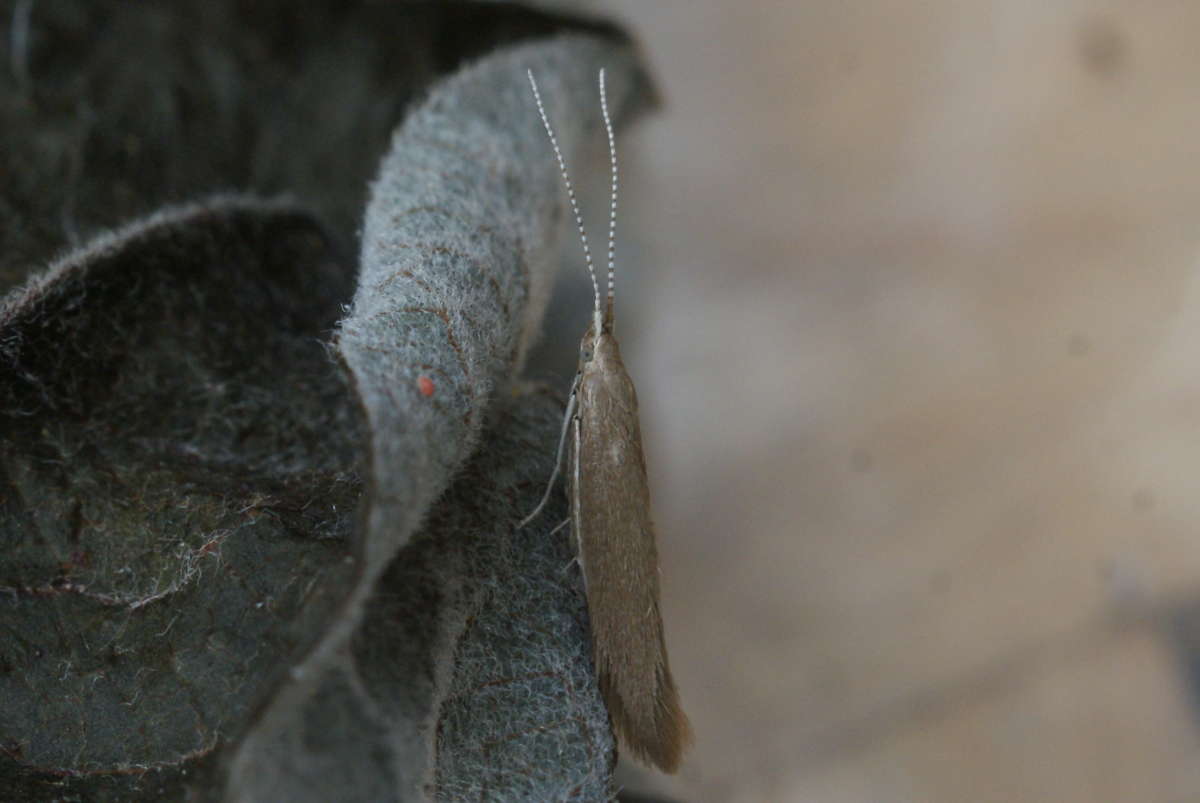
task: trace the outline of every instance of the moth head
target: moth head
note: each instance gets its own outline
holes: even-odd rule
[[[581,370],[594,360],[599,344],[595,332],[597,331],[594,323],[588,327],[581,341],[580,348],[579,364]]]
[[[621,360],[619,346],[611,331],[606,328],[600,330],[599,336],[594,335],[595,329],[590,326],[581,341],[579,363],[579,371],[582,372],[588,369],[604,371],[616,365],[620,366]]]

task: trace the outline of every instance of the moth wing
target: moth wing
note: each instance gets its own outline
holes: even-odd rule
[[[636,392],[617,355],[615,370],[610,359],[604,369],[586,367],[580,380],[577,419],[571,454],[572,518],[585,579],[594,656],[600,686],[619,739],[634,754],[668,772],[676,771],[691,734],[668,663],[661,619],[658,562],[638,416]]]

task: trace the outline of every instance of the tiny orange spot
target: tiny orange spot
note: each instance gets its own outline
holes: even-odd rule
[[[435,388],[434,382],[428,377],[421,375],[417,381],[419,390],[422,395],[426,397],[430,397],[434,394]]]

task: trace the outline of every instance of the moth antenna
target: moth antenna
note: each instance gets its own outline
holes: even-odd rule
[[[610,155],[611,177],[610,212],[607,251],[607,297],[604,320],[608,327],[612,329],[614,318],[615,261],[614,257],[618,186],[618,173],[614,134],[607,103],[605,79],[605,71],[602,67],[599,73],[599,86],[602,114],[608,141]]]
[[[536,81],[531,70],[527,69],[527,74],[533,93],[537,108],[560,168],[560,173],[564,183],[578,230],[585,257],[586,265],[593,286],[594,298],[594,313],[595,335],[599,336],[601,329],[601,308],[599,287],[594,270],[594,266],[588,241],[572,183],[560,148],[547,116]]]

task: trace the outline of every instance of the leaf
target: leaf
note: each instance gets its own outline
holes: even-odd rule
[[[639,84],[632,54],[622,46],[574,36],[499,52],[445,81],[399,130],[373,187],[363,235],[362,269],[352,311],[340,326],[337,344],[365,409],[371,437],[371,485],[367,507],[363,573],[346,607],[314,652],[296,670],[239,749],[231,778],[234,799],[297,798],[335,779],[378,775],[378,751],[360,749],[348,729],[336,758],[323,742],[319,761],[301,739],[303,721],[311,707],[331,708],[325,696],[337,696],[340,709],[371,710],[371,692],[362,682],[363,669],[345,647],[378,578],[477,445],[494,393],[518,371],[546,301],[562,207],[556,164],[548,156],[526,80],[527,68],[553,77],[545,90],[551,101],[588,94],[601,65],[608,64],[617,108],[625,107]],[[389,740],[394,788],[415,790],[428,761],[408,721],[401,721]],[[595,104],[562,128],[559,139],[571,153],[588,137],[604,136]],[[496,657],[485,679],[473,673],[456,681],[466,687],[526,672],[531,659],[505,666]],[[613,759],[599,748],[585,774],[605,779]],[[580,706],[561,698],[558,719],[581,717]],[[485,716],[477,722],[479,738],[499,737],[495,724]],[[462,536],[496,523],[490,516],[479,515]],[[577,675],[569,683],[593,688],[594,682]],[[389,743],[386,724],[372,744]],[[340,781],[325,793],[348,794]],[[264,765],[287,767],[277,774],[262,770]],[[422,391],[422,377],[435,388],[431,395]],[[520,597],[501,600],[508,605],[524,604]],[[553,433],[546,438],[546,452],[553,451]],[[528,756],[523,767],[538,766]]]
[[[19,765],[49,777],[144,772],[201,759],[244,719],[278,667],[333,613],[354,573],[350,544],[361,485],[355,466],[363,429],[351,392],[319,340],[339,314],[336,299],[350,278],[313,219],[289,207],[231,197],[166,212],[101,240],[56,265],[0,309],[0,371],[2,518],[0,681],[5,751]]]

